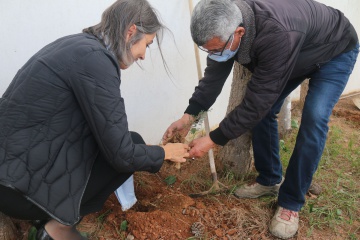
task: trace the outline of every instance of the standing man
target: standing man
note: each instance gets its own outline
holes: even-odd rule
[[[259,173],[255,183],[235,190],[235,196],[242,198],[256,198],[264,195],[278,194],[278,207],[270,225],[270,233],[285,240],[295,235],[298,229],[299,213],[305,201],[305,195],[310,185],[323,151],[328,131],[328,121],[333,109],[346,85],[355,64],[359,49],[358,38],[354,28],[342,12],[312,0],[202,0],[196,5],[191,18],[191,32],[193,40],[201,50],[208,52],[207,62],[204,77],[196,88],[182,118],[171,124],[164,134],[164,141],[177,132],[184,136],[200,112],[208,110],[219,95],[235,61],[243,65],[252,72],[252,77],[247,86],[244,100],[221,121],[218,128],[210,132],[211,135],[194,140],[191,144],[190,156],[200,157],[216,145],[225,145],[229,140],[237,138],[247,131],[252,129],[252,139],[256,171]],[[278,132],[276,116],[279,112],[284,99],[306,78],[310,78],[309,89],[303,111],[301,124],[293,153],[283,181],[282,166],[280,161]]]

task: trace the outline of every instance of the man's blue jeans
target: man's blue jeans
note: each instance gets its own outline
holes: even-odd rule
[[[305,195],[312,181],[312,177],[316,170],[323,151],[327,136],[328,128],[328,122],[333,108],[339,99],[347,83],[356,61],[359,50],[359,43],[356,48],[349,52],[340,54],[322,66],[314,73],[310,76],[309,85],[309,89],[305,101],[301,122],[294,149],[287,168],[285,176],[285,180],[280,189],[278,199],[279,206],[294,211],[299,211],[305,203]],[[285,98],[298,86],[300,85],[304,78],[290,80],[283,91],[279,98],[270,111],[254,129],[252,138],[255,162],[255,167],[259,174],[256,180],[260,185],[271,186],[280,182],[282,178],[282,167],[279,155],[279,143],[277,117]]]

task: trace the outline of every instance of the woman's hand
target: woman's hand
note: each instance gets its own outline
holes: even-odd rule
[[[168,143],[168,142],[172,142],[171,140],[175,137],[179,138],[180,139],[184,139],[187,134],[189,131],[195,119],[192,115],[186,114],[184,114],[180,119],[172,123],[167,129],[163,136],[162,141],[162,142],[164,145]],[[178,135],[179,135],[179,137],[175,136]]]
[[[188,150],[189,152],[189,147],[187,144],[179,143],[169,143],[163,146],[162,146],[165,152],[165,160],[169,160],[173,162],[181,163],[182,162],[186,162],[186,158],[190,157],[189,156]]]

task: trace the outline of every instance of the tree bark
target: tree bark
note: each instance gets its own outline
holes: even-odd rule
[[[16,233],[16,229],[11,219],[7,216],[0,212],[0,240],[12,240],[17,239]]]
[[[305,99],[308,91],[309,85],[309,79],[307,79],[303,81],[300,86],[301,86],[300,89],[300,97],[299,108],[302,112],[302,110],[304,106]]]
[[[223,147],[219,151],[217,158],[221,167],[225,170],[228,170],[234,173],[237,178],[241,177],[250,171],[252,160],[251,137],[251,133],[252,132],[248,131],[240,137],[230,141]],[[244,97],[246,88],[248,82],[251,78],[251,72],[241,65],[235,62],[233,74],[233,78],[228,106],[226,115],[233,110],[237,106],[241,103]]]
[[[279,114],[278,115],[278,124],[279,134],[282,139],[291,129],[291,95],[287,96],[289,97],[286,97],[282,106]]]

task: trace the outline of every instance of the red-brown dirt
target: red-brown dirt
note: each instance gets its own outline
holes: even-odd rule
[[[80,231],[89,233],[89,239],[109,240],[116,239],[166,239],[200,239],[195,237],[202,237],[202,239],[275,239],[268,231],[268,225],[276,207],[276,197],[266,201],[255,199],[238,200],[231,193],[231,189],[223,193],[216,193],[197,198],[190,198],[189,194],[208,190],[211,185],[211,178],[208,160],[205,156],[203,159],[191,160],[181,166],[180,170],[176,169],[173,164],[166,161],[158,174],[152,174],[141,172],[135,174],[135,190],[138,201],[130,210],[123,212],[114,194],[108,199],[102,211],[85,217],[78,227]],[[344,118],[352,122],[348,131],[359,130],[360,122],[360,111],[348,99],[339,102],[333,112],[332,122],[337,121],[341,122]],[[308,233],[309,227],[307,219],[302,219],[300,214],[300,225],[298,233],[293,239],[343,239],[341,235],[335,235],[330,231],[313,229],[309,238]],[[29,225],[25,222],[15,221],[16,225],[21,229],[25,240]],[[167,176],[176,176],[176,182],[169,186],[164,180]],[[127,225],[126,230],[121,230],[121,225],[126,219]],[[219,173],[223,180],[227,178],[223,173]],[[250,175],[246,178],[254,180],[254,174]],[[356,223],[359,228],[360,223]]]
[[[106,204],[105,209],[113,209],[112,213],[106,218],[105,223],[112,225],[103,235],[99,232],[100,239],[119,239],[114,227],[120,225],[120,221],[126,219],[128,223],[128,230],[123,236],[133,235],[137,239],[186,239],[206,233],[202,237],[206,239],[274,239],[268,232],[267,226],[276,207],[276,198],[260,207],[252,207],[252,202],[258,200],[240,200],[229,194],[218,194],[197,198],[190,198],[188,194],[208,190],[209,186],[200,185],[201,181],[195,181],[199,177],[204,178],[211,182],[211,177],[207,157],[197,160],[191,160],[181,166],[181,170],[176,169],[173,164],[166,162],[158,174],[137,173],[135,177],[138,202],[133,208],[126,212],[122,212],[116,198],[112,196]],[[344,118],[360,127],[360,112],[348,98],[339,102],[334,110],[334,118]],[[312,239],[335,239],[332,233],[324,231],[313,232]],[[299,231],[295,239],[307,239],[307,222],[301,221]],[[177,176],[177,182],[169,187],[163,180],[169,176]],[[92,222],[93,218],[85,219]]]

